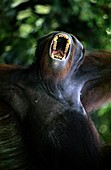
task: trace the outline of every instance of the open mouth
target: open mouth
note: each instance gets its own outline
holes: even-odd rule
[[[69,53],[70,49],[71,42],[71,38],[70,35],[68,35],[64,33],[59,33],[55,35],[52,41],[50,46],[50,50],[49,52],[50,56],[52,59],[61,60],[65,60],[67,57]]]

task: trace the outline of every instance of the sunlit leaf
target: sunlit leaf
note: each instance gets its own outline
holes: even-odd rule
[[[35,11],[39,14],[48,14],[50,12],[51,8],[51,6],[49,5],[36,5],[35,7]]]

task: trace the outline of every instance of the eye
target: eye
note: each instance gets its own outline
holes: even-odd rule
[[[69,53],[72,39],[71,36],[64,33],[59,33],[57,34],[56,34],[52,40],[50,47],[49,54],[52,59],[59,60],[65,60],[67,57]]]

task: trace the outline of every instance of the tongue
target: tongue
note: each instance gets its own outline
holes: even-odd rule
[[[59,50],[54,50],[53,49],[52,54],[55,55],[59,56],[64,57],[64,55],[63,51]]]

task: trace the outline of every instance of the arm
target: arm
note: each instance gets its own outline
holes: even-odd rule
[[[0,100],[0,169],[27,169],[28,163],[26,152],[26,150],[23,139],[22,132],[21,128],[16,116],[15,115],[11,107],[6,103]]]
[[[90,112],[101,107],[102,105],[111,101],[111,52],[99,51],[95,52],[92,52],[85,56],[85,59],[81,67],[82,72],[83,76],[87,75],[84,86],[83,87],[81,93],[82,93],[81,98],[83,105],[88,113],[89,112]]]

